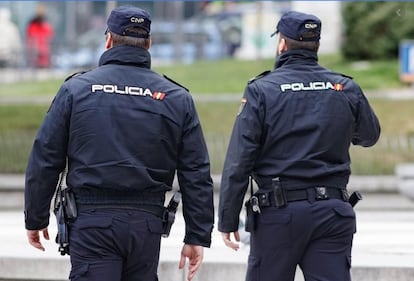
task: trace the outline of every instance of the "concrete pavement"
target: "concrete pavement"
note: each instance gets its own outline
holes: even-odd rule
[[[414,202],[398,194],[367,194],[356,208],[357,212],[357,233],[354,240],[352,273],[355,281],[403,281],[413,280],[414,264]],[[57,246],[52,240],[44,242],[47,251],[42,252],[29,246],[26,240],[23,219],[23,214],[21,210],[14,210],[0,212],[0,280],[67,280],[68,273],[70,268],[68,257],[61,257],[57,251]],[[243,244],[239,251],[235,252],[225,247],[217,230],[214,230],[212,247],[205,250],[205,257],[202,269],[194,280],[197,281],[244,280],[244,276],[248,253],[248,246]],[[184,280],[185,272],[178,270],[178,262],[184,234],[184,224],[181,213],[179,213],[169,238],[163,239],[159,270],[160,280]],[[52,215],[49,230],[53,239],[56,233],[56,224]],[[298,274],[296,281],[304,279]]]
[[[414,281],[414,201],[400,195],[396,189],[391,187],[394,183],[393,177],[385,177],[379,179],[375,185],[374,180],[352,178],[353,186],[359,186],[364,195],[364,199],[356,206],[357,216],[357,234],[355,235],[352,261],[353,265],[352,271],[353,281]],[[53,240],[56,234],[56,224],[52,214],[49,229],[52,240],[45,242],[46,252],[42,252],[28,245],[25,235],[23,213],[21,206],[5,208],[0,212],[0,280],[17,280],[21,281],[36,280],[49,280],[54,281],[67,280],[70,267],[68,257],[61,257],[57,251],[57,246]],[[235,252],[224,246],[219,232],[214,229],[212,247],[205,250],[204,266],[193,281],[223,281],[244,280],[248,253],[248,245],[243,244],[240,250]],[[160,259],[159,276],[160,280],[185,280],[186,272],[178,270],[178,264],[184,231],[184,223],[181,213],[178,213],[170,237],[162,240],[162,248]],[[6,178],[0,176],[0,182],[3,188],[21,195],[21,175],[9,175],[9,185]],[[303,281],[299,270],[295,281]],[[378,186],[378,182],[382,182],[382,188],[375,190],[374,185]],[[2,194],[3,199],[7,198]]]

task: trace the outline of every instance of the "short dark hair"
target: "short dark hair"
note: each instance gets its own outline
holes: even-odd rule
[[[144,48],[147,49],[150,43],[150,37],[148,38],[141,38],[129,36],[122,36],[108,30],[111,34],[114,46],[125,45]],[[147,31],[141,28],[135,27],[131,27],[126,29],[129,33],[145,34],[149,33]]]
[[[298,41],[290,38],[281,33],[280,34],[280,38],[285,40],[288,50],[303,49],[309,50],[313,51],[318,52],[320,44],[320,42],[318,41]]]

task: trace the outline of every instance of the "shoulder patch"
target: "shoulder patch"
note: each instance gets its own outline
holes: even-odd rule
[[[185,87],[177,82],[168,77],[169,76],[163,75],[164,78],[180,87],[184,89],[188,92],[189,92],[189,89]]]
[[[65,79],[64,81],[66,82],[67,81],[74,77],[81,75],[89,71],[79,71],[81,72],[76,72],[72,74],[66,78]]]
[[[248,84],[249,84],[269,74],[270,73],[272,72],[269,70],[267,70],[254,77],[248,80]]]
[[[247,102],[247,100],[244,96],[241,100],[241,101],[237,115],[237,116],[240,115],[240,114],[243,110]]]

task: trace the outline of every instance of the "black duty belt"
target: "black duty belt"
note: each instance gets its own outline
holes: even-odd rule
[[[108,209],[112,208],[117,209],[125,209],[142,211],[146,212],[151,213],[158,217],[163,218],[165,210],[165,207],[159,205],[143,204],[118,204],[108,203],[106,204],[77,204],[78,213],[79,212],[96,209]]]
[[[304,200],[315,201],[331,199],[339,199],[344,201],[348,201],[349,197],[346,189],[342,189],[329,187],[313,187],[311,188],[295,190],[283,190],[284,195],[286,202],[300,201]],[[274,192],[267,192],[263,193],[259,191],[256,195],[258,199],[260,207],[264,207],[275,206]]]

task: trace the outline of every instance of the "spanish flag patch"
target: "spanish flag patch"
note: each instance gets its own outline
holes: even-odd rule
[[[244,108],[246,103],[247,103],[247,99],[243,97],[241,100],[241,102],[238,113],[236,114],[239,115],[241,113]]]
[[[163,100],[165,98],[166,94],[161,92],[154,92],[152,96],[153,99],[158,100]]]

